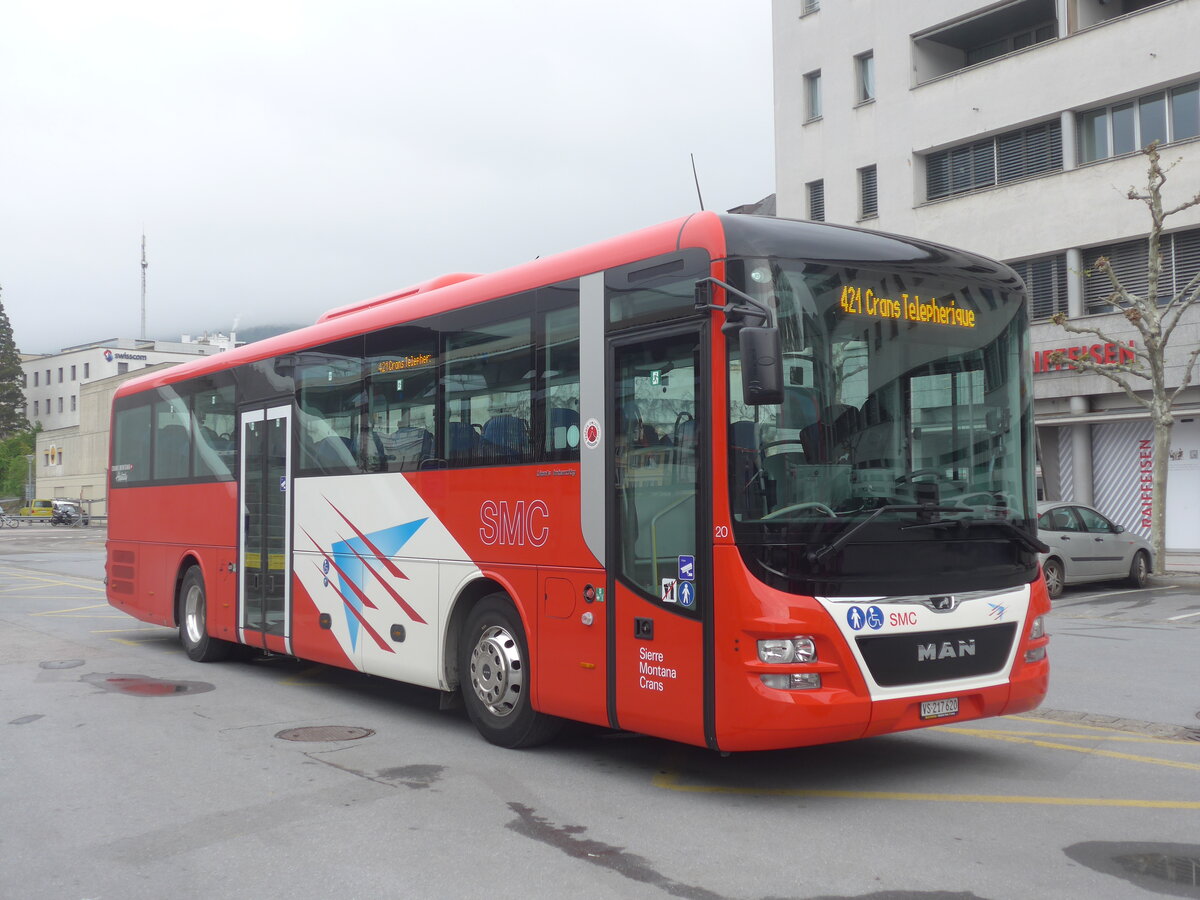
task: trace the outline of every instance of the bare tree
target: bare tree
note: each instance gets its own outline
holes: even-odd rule
[[[1098,258],[1088,273],[1089,277],[1107,277],[1111,290],[1104,301],[1136,328],[1142,339],[1132,362],[1108,365],[1090,357],[1069,360],[1062,350],[1050,355],[1050,361],[1056,365],[1069,364],[1079,369],[1101,375],[1116,383],[1134,401],[1147,409],[1153,428],[1153,480],[1155,487],[1151,502],[1151,536],[1155,574],[1162,574],[1165,566],[1165,509],[1173,404],[1179,393],[1189,386],[1200,350],[1199,344],[1189,354],[1177,386],[1168,388],[1165,369],[1167,346],[1184,313],[1200,299],[1200,272],[1195,273],[1185,285],[1164,298],[1159,289],[1164,267],[1160,250],[1166,219],[1200,203],[1200,192],[1169,210],[1164,207],[1162,189],[1173,166],[1162,167],[1157,141],[1142,150],[1149,162],[1146,188],[1129,188],[1127,198],[1145,203],[1151,218],[1148,245],[1148,273],[1146,294],[1138,295],[1129,290],[1107,257]],[[1107,343],[1119,343],[1100,327],[1075,325],[1061,311],[1051,319],[1069,333],[1096,335]]]

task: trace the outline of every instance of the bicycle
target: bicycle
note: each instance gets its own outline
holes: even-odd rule
[[[0,509],[0,525],[5,525],[14,528],[18,527],[20,523],[18,519]]]

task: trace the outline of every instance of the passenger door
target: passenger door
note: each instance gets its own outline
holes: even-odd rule
[[[613,341],[611,371],[616,382],[608,422],[611,473],[609,569],[613,600],[610,610],[614,639],[615,712],[621,727],[654,732],[701,745],[706,741],[705,709],[712,709],[708,639],[711,632],[711,566],[706,544],[710,482],[704,449],[708,432],[703,344],[707,330],[693,326],[623,334]]]
[[[282,652],[291,652],[290,591],[291,559],[291,434],[292,408],[290,404],[242,411],[240,415],[241,447],[240,491],[242,512],[239,537],[239,638],[247,643]]]

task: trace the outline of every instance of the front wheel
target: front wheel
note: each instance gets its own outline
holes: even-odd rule
[[[179,624],[180,640],[190,659],[199,662],[214,662],[228,659],[235,645],[208,635],[206,619],[206,594],[204,582],[198,566],[192,566],[186,573],[181,585],[179,600],[180,607]]]
[[[479,601],[468,615],[459,643],[459,669],[460,685],[469,716],[483,737],[491,743],[508,748],[530,747],[548,741],[560,730],[563,721],[538,712],[532,706],[529,694],[532,678],[528,647],[520,620],[510,601],[502,594],[492,594]]]
[[[1132,561],[1128,577],[1128,583],[1135,588],[1143,588],[1148,584],[1150,573],[1150,561],[1148,555],[1145,551],[1138,551],[1135,555]]]
[[[1057,599],[1062,593],[1064,585],[1064,573],[1062,563],[1055,559],[1048,559],[1043,566],[1043,571],[1048,593],[1051,599]]]

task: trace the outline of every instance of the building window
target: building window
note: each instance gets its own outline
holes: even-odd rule
[[[805,120],[810,121],[820,118],[822,114],[821,91],[821,71],[817,70],[804,76],[805,100]]]
[[[1015,262],[1008,263],[1022,278],[1025,283],[1030,304],[1030,314],[1032,319],[1047,319],[1059,312],[1068,313],[1068,303],[1067,265],[1065,253],[1047,256]]]
[[[820,8],[820,0],[803,0],[801,16],[805,16],[817,12]]]
[[[58,369],[58,383],[62,384],[64,375],[64,370],[61,366]]]
[[[84,362],[83,377],[86,379],[90,377],[90,363]]]
[[[70,400],[70,409],[73,413],[77,410],[77,399],[76,395],[71,395]]]
[[[824,186],[823,180],[818,180],[806,184],[808,203],[808,212],[810,221],[825,222],[825,209]]]
[[[972,14],[951,23],[937,26],[913,39],[913,61],[918,85],[966,67],[983,63],[1046,41],[1057,39],[1059,29],[1054,0],[1018,0],[1007,4],[995,4],[991,10],[978,15]]]
[[[62,413],[64,410],[64,401],[63,397],[57,397],[57,409],[58,413]]]
[[[45,372],[45,384],[48,386],[51,382],[51,370],[47,369]]]
[[[33,406],[33,414],[36,418],[39,414],[39,405],[40,401],[35,400]]]
[[[34,374],[34,385],[35,387],[39,386],[39,372],[35,371]]]
[[[934,200],[951,195],[984,189],[999,184],[1062,170],[1062,141],[1060,120],[1049,122],[931,154],[926,159],[927,200]]]
[[[873,52],[869,51],[866,53],[855,57],[857,97],[859,103],[875,100],[875,81]]]
[[[877,173],[876,166],[872,165],[858,170],[859,174],[860,194],[860,218],[865,219],[874,217],[878,215],[877,185]]]
[[[70,368],[70,375],[71,381],[76,381],[76,371],[77,367],[73,364]]]
[[[1153,142],[1169,143],[1200,136],[1200,82],[1193,82],[1132,100],[1080,113],[1077,118],[1078,130],[1079,162],[1085,163],[1138,151]]]
[[[1144,297],[1148,290],[1148,239],[1146,238],[1083,250],[1083,262],[1090,272],[1084,283],[1084,300],[1087,313],[1104,313],[1114,311],[1108,300],[1113,294],[1112,284],[1107,274],[1092,270],[1097,259],[1103,257],[1108,259],[1123,287],[1131,294]],[[1187,286],[1190,280],[1200,274],[1200,228],[1162,236],[1160,247],[1162,267],[1158,288],[1158,303],[1164,303]]]
[[[124,362],[118,362],[118,374],[126,374],[128,371],[128,363]]]

